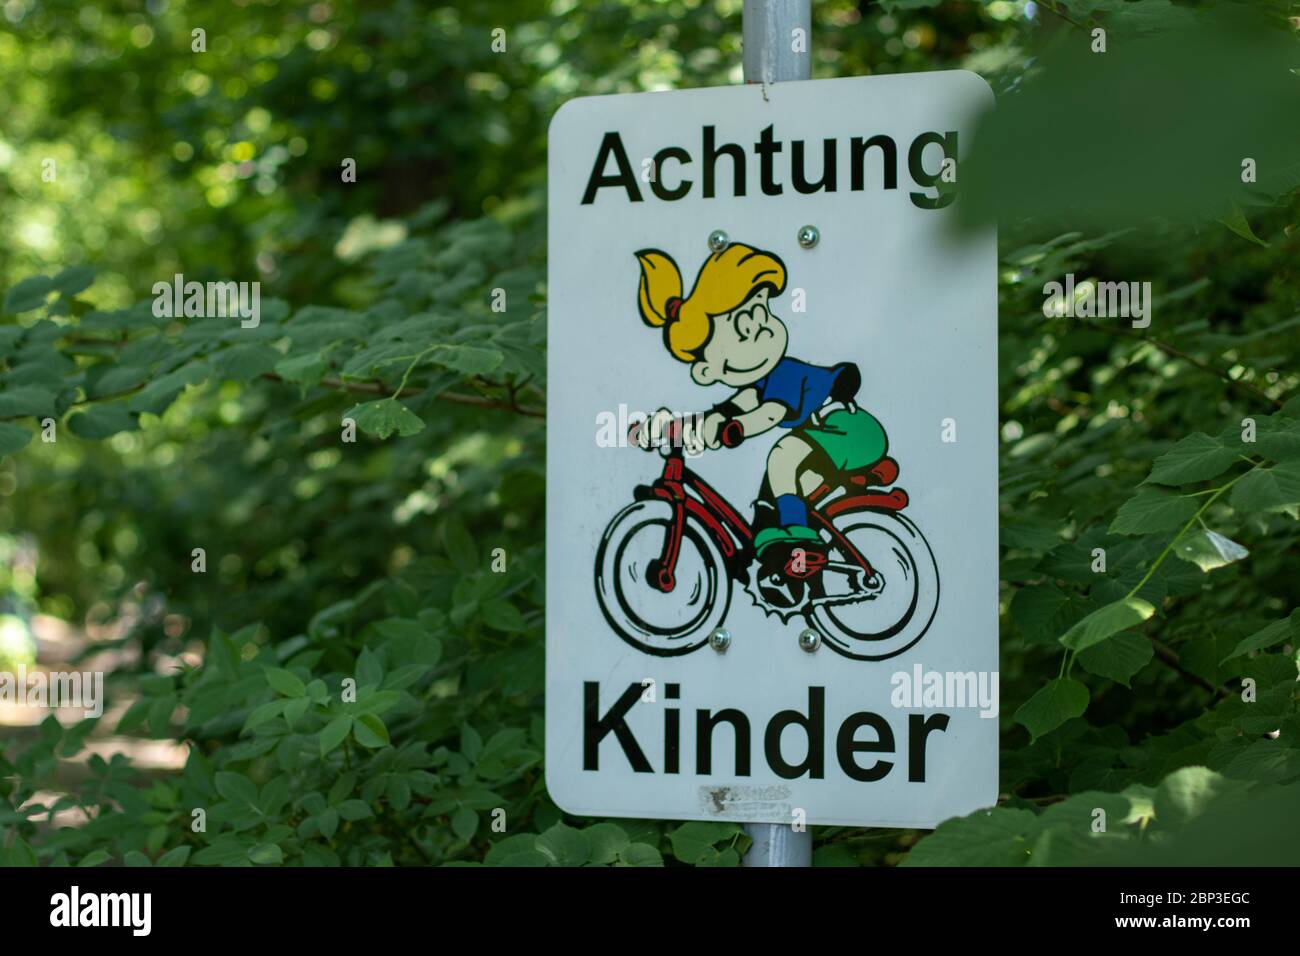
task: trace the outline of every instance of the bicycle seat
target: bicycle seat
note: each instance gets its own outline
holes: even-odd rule
[[[873,464],[864,468],[855,469],[844,473],[845,483],[859,487],[881,487],[891,485],[898,479],[899,469],[897,462],[887,455]]]

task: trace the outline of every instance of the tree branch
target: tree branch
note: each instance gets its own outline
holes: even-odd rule
[[[1114,329],[1098,324],[1094,325],[1090,324],[1089,327],[1138,340],[1151,345],[1171,356],[1186,362],[1196,368],[1219,379],[1229,385],[1246,390],[1270,403],[1276,408],[1281,408],[1284,403],[1280,400],[1273,398],[1261,389],[1248,382],[1231,378],[1226,373],[1218,371],[1212,366],[1186,353],[1175,347],[1154,338],[1123,329]]]
[[[443,392],[435,396],[435,400],[455,404],[510,411],[528,417],[545,418],[545,411],[519,405],[513,399],[505,400],[488,397],[449,392]],[[422,394],[423,390],[416,388],[405,388],[393,393],[381,383],[373,382],[351,382],[332,377],[325,377],[320,381],[320,385],[341,390],[389,397],[404,397]],[[263,373],[262,378],[271,381],[286,384],[286,380],[274,373]]]

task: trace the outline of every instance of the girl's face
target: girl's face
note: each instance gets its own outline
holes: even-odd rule
[[[691,367],[692,378],[698,385],[709,385],[719,381],[738,390],[765,377],[784,356],[788,341],[787,331],[783,323],[768,311],[768,288],[756,292],[740,306],[728,313],[715,317],[713,331],[699,358]]]

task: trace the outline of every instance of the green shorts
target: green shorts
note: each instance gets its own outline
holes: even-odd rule
[[[842,409],[831,412],[817,425],[808,423],[793,430],[826,455],[837,470],[851,471],[871,466],[885,456],[888,446],[886,434],[878,419],[859,408],[852,412]]]

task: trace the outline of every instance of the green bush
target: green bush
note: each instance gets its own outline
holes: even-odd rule
[[[38,586],[2,611],[127,622],[107,646],[123,651],[108,697],[135,701],[111,728],[46,720],[35,733],[0,740],[0,863],[204,865],[736,865],[748,842],[738,825],[567,819],[547,798],[542,771],[545,264],[542,141],[547,112],[568,95],[661,83],[722,83],[735,52],[735,4],[629,3],[590,3],[569,18],[527,3],[485,5],[481,24],[442,12],[340,10],[341,23],[419,39],[390,53],[341,28],[322,65],[295,43],[315,28],[296,14],[255,11],[279,71],[241,96],[179,97],[188,56],[179,40],[161,51],[156,77],[178,140],[200,144],[195,162],[216,171],[232,144],[205,146],[204,130],[261,107],[274,121],[252,139],[260,156],[300,135],[311,142],[383,115],[374,137],[439,119],[407,116],[403,88],[366,85],[360,99],[302,103],[288,84],[315,69],[329,78],[366,55],[421,89],[473,73],[443,100],[447,165],[403,141],[399,164],[429,163],[430,179],[407,194],[400,174],[316,202],[348,144],[316,150],[310,171],[264,171],[278,190],[259,199],[248,180],[202,209],[168,255],[117,234],[116,205],[107,238],[67,227],[68,244],[99,252],[103,271],[50,265],[11,250],[0,331],[0,522],[40,544]],[[815,830],[817,865],[1294,862],[1297,833],[1288,816],[1300,795],[1296,580],[1300,509],[1299,241],[1295,190],[1283,188],[1218,223],[1143,220],[1134,230],[1076,232],[1053,215],[1003,224],[1000,317],[1003,745],[1000,804],[925,833],[828,827]],[[979,67],[1008,92],[1035,79],[1026,51],[1041,25],[973,4],[890,3],[890,13],[819,3],[819,74],[919,69],[935,61]],[[255,331],[231,319],[159,320],[139,291],[170,275],[172,254],[239,274],[256,253],[274,252],[281,272]],[[1149,329],[1042,315],[1042,285],[1069,272],[1082,277],[1151,276],[1159,320]],[[85,759],[82,778],[67,775],[90,735],[107,731],[187,744],[183,774],[145,772],[120,755]],[[146,98],[113,94],[113,119],[149,130],[97,159],[134,183],[133,156],[160,156]],[[446,43],[499,17],[530,38],[517,60],[494,62],[486,45]],[[53,63],[46,85],[63,90],[90,67],[61,58],[44,20],[26,27]],[[172,158],[159,188],[179,208],[205,190],[208,177]],[[1051,6],[1087,26],[1160,6],[1064,2]],[[43,117],[66,137],[92,136],[94,118],[75,110]],[[236,56],[211,61],[218,88],[247,65]],[[540,40],[551,29],[573,36],[564,62]],[[84,810],[85,823],[54,829],[49,812]],[[535,99],[493,99],[493,78]],[[125,14],[106,22],[127,37],[136,21]],[[492,289],[506,289],[508,311],[492,312]],[[39,437],[45,418],[57,421],[57,443]],[[334,256],[348,233],[356,255]]]

